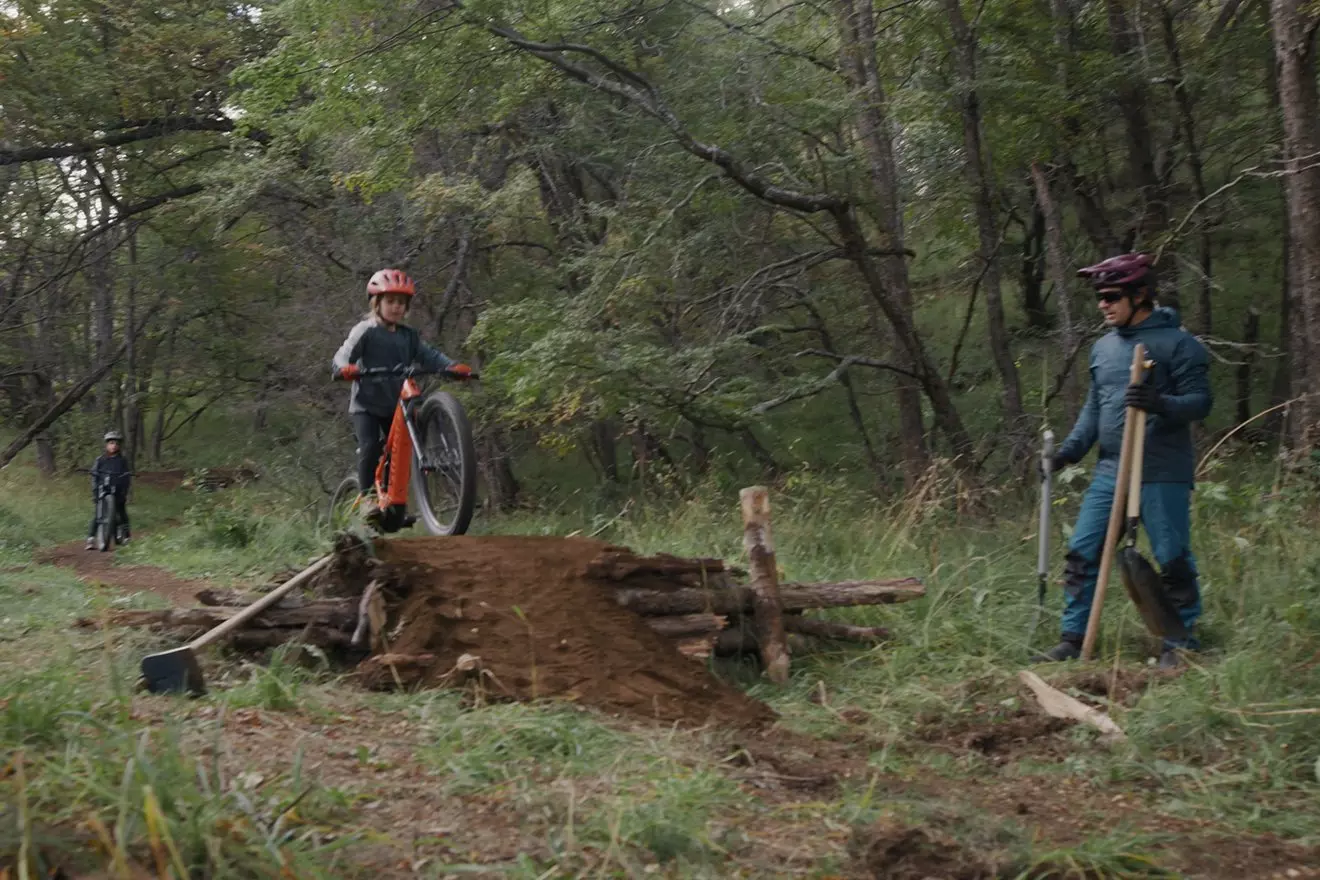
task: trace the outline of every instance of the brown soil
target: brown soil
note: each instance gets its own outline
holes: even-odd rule
[[[83,541],[75,541],[53,547],[44,548],[35,554],[36,561],[71,569],[84,581],[105,585],[128,593],[142,591],[155,593],[174,605],[185,606],[196,604],[195,593],[207,586],[206,582],[185,580],[154,566],[114,564],[114,551],[101,552],[85,550]]]
[[[869,876],[881,880],[925,880],[932,877],[947,880],[987,880],[997,875],[993,868],[966,851],[951,838],[935,830],[909,826],[891,819],[886,819],[856,831],[850,844],[850,851]]]
[[[1178,670],[1162,670],[1146,667],[1121,667],[1105,671],[1082,670],[1052,677],[1050,682],[1053,686],[1065,691],[1073,689],[1081,693],[1085,701],[1093,703],[1109,701],[1122,706],[1134,706],[1148,689],[1162,680],[1178,676]]]
[[[585,538],[506,536],[498,537],[405,538],[376,543],[380,561],[406,579],[407,595],[396,613],[391,613],[387,651],[394,655],[429,655],[434,658],[418,675],[419,684],[435,686],[471,681],[487,696],[529,699],[551,697],[579,701],[603,710],[669,721],[757,726],[774,719],[770,708],[718,680],[705,666],[681,655],[672,643],[648,628],[639,616],[616,605],[610,585],[587,571],[610,545]],[[387,685],[394,670],[381,670],[375,683]]]
[[[1064,757],[1073,749],[1061,733],[1073,726],[1073,722],[1048,716],[1033,709],[1024,708],[996,717],[987,706],[983,710],[968,716],[958,716],[947,721],[928,723],[917,730],[916,738],[938,748],[964,753],[973,752],[987,756],[995,763],[1005,763],[1026,756]]]

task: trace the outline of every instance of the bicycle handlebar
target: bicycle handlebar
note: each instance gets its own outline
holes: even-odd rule
[[[474,371],[464,377],[451,373],[448,368],[437,370],[412,365],[408,366],[360,368],[357,379],[372,378],[395,377],[409,378],[419,376],[439,375],[447,376],[456,380],[473,379],[480,379],[480,374]],[[335,378],[342,378],[336,373]]]

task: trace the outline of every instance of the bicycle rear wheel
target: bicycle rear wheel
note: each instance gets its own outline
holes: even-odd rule
[[[470,424],[461,403],[450,393],[436,392],[424,401],[416,424],[420,448],[416,450],[413,472],[413,488],[423,522],[430,533],[436,535],[460,535],[466,532],[474,512],[476,489],[476,460]]]
[[[358,500],[360,493],[360,485],[356,475],[349,475],[342,480],[333,492],[328,506],[326,522],[332,532],[344,531],[360,519]]]

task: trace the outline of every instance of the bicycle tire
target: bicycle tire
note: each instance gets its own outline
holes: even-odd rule
[[[105,497],[99,503],[96,542],[97,549],[101,552],[107,552],[113,544],[113,531],[115,514],[113,501],[112,497]]]
[[[332,494],[327,510],[326,524],[333,531],[343,530],[353,521],[353,514],[349,507],[361,492],[357,476],[350,474],[341,481]]]
[[[422,403],[416,427],[422,449],[414,450],[412,486],[422,520],[428,532],[438,536],[465,534],[470,524],[475,508],[477,465],[470,423],[459,400],[448,392],[435,392]]]

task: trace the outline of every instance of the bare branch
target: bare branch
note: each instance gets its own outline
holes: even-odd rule
[[[748,192],[775,205],[809,213],[846,210],[849,202],[844,197],[829,193],[806,193],[780,186],[758,172],[745,166],[737,157],[720,147],[697,140],[660,98],[648,81],[594,49],[576,44],[547,44],[531,40],[511,27],[488,24],[486,30],[555,67],[568,76],[596,89],[624,100],[663,124],[687,152],[721,168],[726,176]],[[573,61],[564,53],[580,53],[596,60],[624,81],[619,81]]]
[[[819,349],[808,349],[797,353],[796,357],[816,356],[835,360],[841,363],[847,361],[849,366],[860,366],[889,371],[920,381],[923,377],[906,369],[894,365],[890,363],[866,357],[851,355],[843,355]]]

